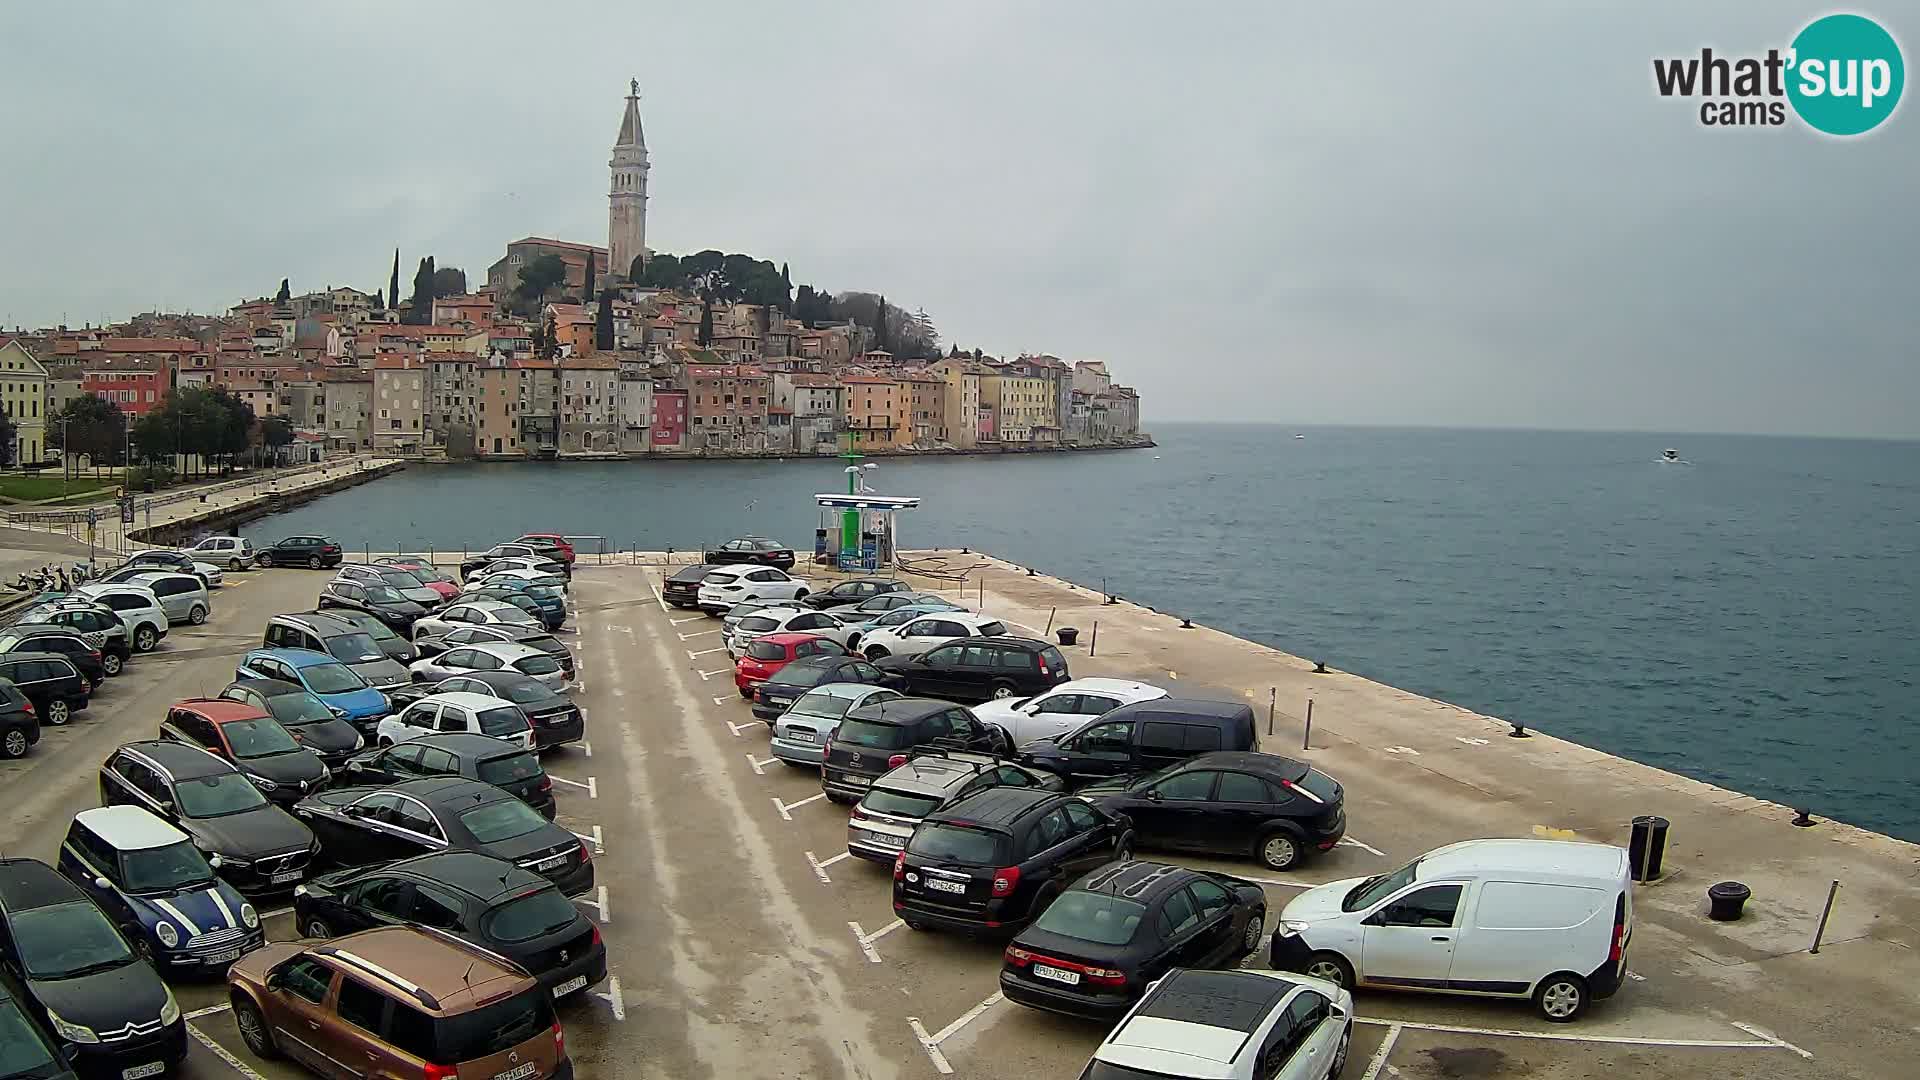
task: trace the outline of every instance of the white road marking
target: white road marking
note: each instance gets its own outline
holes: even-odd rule
[[[751,752],[745,755],[756,775],[765,775],[764,766],[779,763],[779,758],[771,757],[764,760],[757,759]]]
[[[289,906],[256,913],[261,920],[273,918],[285,915],[291,915],[294,911],[294,907]]]
[[[1325,883],[1289,881],[1241,875],[1233,875],[1243,880],[1250,881],[1255,883],[1269,886],[1302,889],[1309,889]]]
[[[763,722],[755,720],[744,724],[736,724],[730,721],[726,721],[734,736],[739,737],[745,731],[759,727],[765,726]]]
[[[1379,857],[1385,857],[1384,853],[1378,849],[1351,837],[1347,836],[1342,838],[1339,844],[1357,847]]]
[[[675,626],[698,621],[704,621],[708,618],[703,615],[684,618],[670,618],[670,624]]]
[[[1386,747],[1385,752],[1389,754],[1411,756],[1421,756],[1420,752],[1412,748],[1400,745]]]
[[[609,624],[607,629],[614,632],[624,633],[632,635],[634,632],[631,627],[615,624]]]
[[[585,756],[591,758],[593,753],[590,741],[582,739],[579,744]],[[586,718],[583,710],[583,720]],[[616,688],[616,694],[618,694],[618,688]]]
[[[576,832],[572,834],[584,841],[590,842],[595,847],[595,854],[605,854],[601,825],[593,825],[591,835]]]
[[[565,784],[586,790],[591,798],[597,798],[597,779],[590,776],[584,783],[572,780],[549,773],[549,777],[552,781]]]
[[[1641,982],[1646,981],[1646,976],[1640,974],[1629,970],[1625,975],[1631,980]]]
[[[943,1074],[951,1074],[953,1069],[939,1048],[940,1044],[970,1023],[992,1006],[1004,1000],[1003,995],[997,992],[971,1009],[935,1035],[928,1035],[919,1017],[909,1017],[908,1021],[915,1035],[939,1072]]]
[[[615,698],[624,697],[624,689],[618,686],[615,686],[610,689],[612,694]]]
[[[596,887],[596,899],[589,899],[582,896],[573,898],[575,902],[594,908],[598,913],[600,922],[607,923],[611,922],[608,910],[608,898],[606,886],[602,885]]]
[[[665,601],[659,588],[649,580],[648,583],[650,589],[663,613],[670,613],[669,607]]]
[[[1488,739],[1474,737],[1456,736],[1455,741],[1471,746],[1480,746],[1487,745],[1489,741]]]
[[[954,1070],[938,1047],[938,1043],[929,1036],[920,1020],[916,1017],[909,1017],[908,1021],[916,1038],[920,1043],[938,1072],[944,1075],[951,1075]]]
[[[687,650],[687,655],[690,660],[700,658],[698,657],[727,651],[723,646],[699,651]]]
[[[1391,1024],[1388,1029],[1386,1037],[1370,1059],[1366,1070],[1362,1073],[1361,1080],[1376,1080],[1402,1029],[1400,1024]]]
[[[680,633],[677,635],[683,642],[691,639],[721,632],[719,627],[711,629],[689,633]]]
[[[708,671],[698,672],[703,681],[709,679],[714,676],[732,673],[735,669],[730,667],[707,672]]]
[[[1783,1040],[1765,1030],[1746,1022],[1733,1022],[1732,1026],[1778,1047],[1792,1051],[1804,1059],[1810,1059],[1814,1056],[1807,1051]]]
[[[1355,1016],[1355,1023],[1401,1029],[1510,1038],[1617,1045],[1660,1046],[1698,1048],[1757,1049],[1788,1049],[1808,1058],[1813,1057],[1810,1053],[1776,1038],[1764,1034],[1750,1025],[1736,1023],[1732,1025],[1757,1036],[1759,1041],[1678,1039],[1601,1035],[1586,1035],[1569,1032],[1529,1031],[1458,1026]]]
[[[812,851],[805,851],[805,855],[816,877],[824,884],[832,884],[826,872],[826,867],[851,857],[849,852],[844,851],[823,861],[818,859]]]
[[[873,942],[905,924],[897,918],[890,924],[871,934],[865,933],[858,922],[849,921],[848,925],[854,934],[869,962],[877,964],[883,962],[881,957],[873,946]]]
[[[729,699],[723,696],[716,696],[712,698],[713,702],[717,706],[725,706],[728,702]]]
[[[231,1003],[223,1003],[188,1012],[183,1015],[184,1020],[189,1021],[230,1011]]]
[[[188,1023],[185,1028],[189,1034],[211,1052],[221,1059],[248,1080],[264,1080],[262,1075],[243,1062],[231,1052],[193,1025]]]
[[[622,1021],[626,1018],[623,998],[618,977],[610,975],[607,980],[607,992],[594,991],[594,996],[609,1002],[615,1020]]]
[[[826,793],[822,792],[794,803],[788,804],[777,798],[771,798],[782,818],[787,821],[793,821],[790,811],[799,807],[826,798]]]

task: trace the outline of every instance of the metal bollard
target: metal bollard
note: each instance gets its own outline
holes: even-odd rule
[[[1097,648],[1098,620],[1093,620],[1091,638],[1089,648],[1089,657],[1097,656]]]
[[[1828,896],[1819,921],[1809,953],[1815,954],[1819,952],[1821,941],[1832,910],[1840,882],[1836,879],[1831,882]]]
[[[1051,631],[1053,622],[1057,611],[1057,607],[1051,607],[1045,629],[1043,631],[1043,636],[1047,633]]]
[[[1314,706],[1314,699],[1309,698],[1306,705],[1305,722],[1302,751],[1310,749],[1311,731]]]

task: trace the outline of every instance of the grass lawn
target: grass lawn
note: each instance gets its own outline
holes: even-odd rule
[[[118,484],[118,478],[96,478],[77,475],[64,483],[58,470],[47,474],[14,474],[0,475],[0,496],[26,501],[34,501],[61,498],[63,491],[76,494],[103,489],[115,488]]]

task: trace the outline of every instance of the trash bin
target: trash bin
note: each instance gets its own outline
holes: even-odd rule
[[[1056,631],[1059,645],[1069,647],[1075,645],[1077,641],[1078,630],[1074,627],[1061,627]]]
[[[1633,819],[1629,846],[1630,870],[1636,880],[1643,882],[1654,880],[1660,877],[1670,824],[1668,819],[1655,816],[1640,816]]]
[[[1708,891],[1710,905],[1709,918],[1719,921],[1737,921],[1742,917],[1744,903],[1751,897],[1751,889],[1742,883],[1734,881],[1725,881],[1712,885]]]

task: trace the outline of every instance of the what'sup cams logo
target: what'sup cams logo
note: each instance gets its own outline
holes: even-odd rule
[[[1895,112],[1905,84],[1902,51],[1892,35],[1876,21],[1856,14],[1834,14],[1819,18],[1802,28],[1786,50],[1769,49],[1763,57],[1724,57],[1704,47],[1698,56],[1653,59],[1654,84],[1661,97],[1699,99],[1698,122],[1709,127],[1785,126],[1789,110],[1810,128],[1827,135],[1846,137],[1865,134],[1880,126]]]

